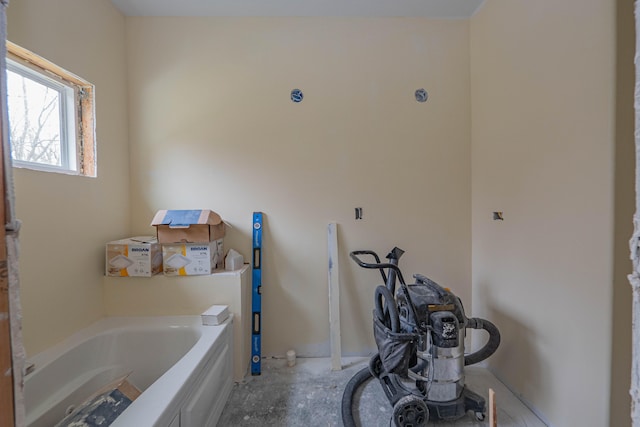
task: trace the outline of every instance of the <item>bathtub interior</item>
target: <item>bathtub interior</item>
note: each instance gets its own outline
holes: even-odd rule
[[[27,417],[27,427],[51,427],[101,387],[127,374],[129,382],[143,392],[167,371],[195,345],[201,334],[196,317],[173,317],[164,319],[164,324],[158,324],[157,320],[137,321],[129,325],[126,319],[105,319],[57,346],[29,360],[36,368],[25,380],[25,402]]]
[[[186,327],[174,327],[168,330],[134,330],[120,336],[117,340],[115,352],[121,355],[121,365],[127,368],[131,373],[128,380],[140,390],[144,391],[190,350],[200,337],[196,330]]]

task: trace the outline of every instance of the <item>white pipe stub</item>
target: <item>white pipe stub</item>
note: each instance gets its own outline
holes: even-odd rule
[[[296,354],[294,350],[288,350],[286,353],[287,364],[289,367],[293,367],[296,363]]]

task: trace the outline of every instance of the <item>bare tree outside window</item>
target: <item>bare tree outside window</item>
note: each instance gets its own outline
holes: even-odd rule
[[[28,162],[39,163],[55,166],[64,166],[61,142],[61,95],[60,91],[9,70],[7,73],[11,150],[14,159]]]

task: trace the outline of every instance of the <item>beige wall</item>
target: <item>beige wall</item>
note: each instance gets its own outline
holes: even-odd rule
[[[237,249],[249,260],[252,211],[265,212],[263,299],[263,355],[282,355],[292,346],[301,355],[329,355],[329,342],[326,227],[331,220],[339,223],[342,341],[344,355],[373,351],[371,316],[374,285],[380,282],[377,272],[360,270],[347,256],[349,250],[374,249],[384,256],[394,244],[408,251],[403,261],[407,278],[419,271],[452,288],[470,305],[470,126],[468,21],[431,21],[423,19],[291,18],[126,18],[130,92],[131,194],[132,229],[138,234],[153,231],[148,225],[156,209],[209,208],[218,211],[231,225],[225,247]],[[415,102],[414,90],[424,87],[431,94],[428,103]],[[293,88],[303,89],[305,97],[299,105],[290,101],[289,94]],[[354,221],[354,207],[363,207],[365,220]]]
[[[472,147],[473,210],[472,219],[474,309],[480,314],[494,320],[501,328],[504,343],[489,363],[493,371],[555,426],[583,425],[595,427],[609,425],[609,400],[611,369],[614,194],[615,104],[615,2],[601,0],[516,2],[507,0],[489,0],[471,22]],[[504,211],[504,222],[492,221],[492,211]]]
[[[89,2],[82,0],[21,0],[12,2],[7,10],[9,40],[40,55],[95,85],[97,124],[97,178],[70,176],[15,168],[16,214],[23,222],[21,233],[20,283],[23,314],[23,338],[28,355],[33,355],[104,315],[102,283],[104,242],[128,235],[129,226],[129,166],[128,159],[125,44],[125,19],[108,0],[96,0]]]

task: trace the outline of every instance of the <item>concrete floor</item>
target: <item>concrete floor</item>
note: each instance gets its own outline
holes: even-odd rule
[[[369,362],[366,358],[343,359],[343,371],[330,371],[330,358],[299,359],[294,367],[287,367],[284,359],[263,359],[261,376],[249,376],[243,383],[235,384],[218,423],[219,427],[245,426],[252,427],[276,426],[281,427],[318,426],[342,426],[341,413],[341,401],[345,385],[354,374]],[[545,427],[543,423],[485,368],[469,367],[465,369],[467,387],[488,399],[488,388],[495,390],[498,410],[497,418],[499,427]],[[361,427],[391,427],[392,409],[378,381],[372,380],[365,384],[356,397],[354,417]],[[488,418],[483,422],[476,420],[472,413],[454,422],[428,425],[464,427],[469,426],[489,426]]]

